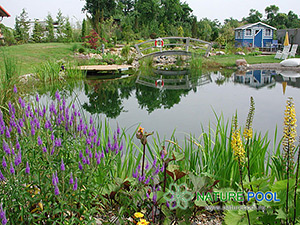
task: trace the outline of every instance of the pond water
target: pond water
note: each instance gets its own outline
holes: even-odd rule
[[[201,133],[201,124],[206,131],[209,123],[213,125],[216,121],[215,114],[224,116],[225,120],[230,120],[237,110],[239,123],[244,127],[249,108],[251,95],[255,101],[254,130],[264,133],[269,132],[269,138],[273,138],[276,125],[281,136],[286,99],[290,96],[294,98],[296,113],[300,114],[300,74],[292,72],[279,72],[267,70],[257,70],[240,73],[229,71],[207,72],[201,75],[189,74],[186,70],[174,73],[167,71],[161,72],[155,71],[151,74],[142,74],[131,76],[124,76],[116,78],[108,77],[98,79],[94,76],[82,81],[72,82],[62,87],[58,86],[49,90],[44,89],[39,91],[45,101],[53,100],[56,87],[68,96],[69,100],[77,96],[76,101],[88,114],[99,115],[101,119],[108,118],[113,129],[118,122],[120,127],[126,128],[128,133],[132,134],[139,124],[147,131],[154,131],[159,133],[160,137],[169,138],[176,128],[176,138],[183,140],[185,135],[194,134],[197,138]]]

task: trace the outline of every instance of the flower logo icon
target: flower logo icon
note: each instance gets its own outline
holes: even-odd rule
[[[193,196],[191,192],[187,190],[186,185],[186,184],[182,183],[184,184],[178,185],[174,184],[170,184],[169,189],[169,191],[164,194],[164,197],[167,202],[167,206],[171,209],[175,209],[179,207],[180,208],[184,210],[188,208],[188,203],[192,198]]]

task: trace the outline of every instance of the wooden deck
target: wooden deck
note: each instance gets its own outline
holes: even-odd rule
[[[79,66],[79,69],[85,71],[103,72],[110,72],[119,71],[119,72],[128,70],[132,68],[132,66],[130,65],[88,65],[84,66]]]

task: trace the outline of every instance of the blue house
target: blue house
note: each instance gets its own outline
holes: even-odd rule
[[[261,22],[256,22],[258,23],[244,25],[235,29],[235,43],[236,47],[260,47],[258,48],[265,47],[271,47],[273,39],[273,34],[276,29],[276,28]]]

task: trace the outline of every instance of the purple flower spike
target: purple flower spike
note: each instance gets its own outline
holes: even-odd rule
[[[145,167],[145,170],[148,170],[149,168],[149,164],[147,160],[147,163]]]
[[[65,171],[65,166],[62,158],[61,161],[61,170],[64,171]]]
[[[42,140],[40,136],[38,136],[38,144],[39,146],[43,144]]]
[[[90,120],[90,125],[94,124],[93,123],[93,119],[91,115]]]
[[[149,184],[150,180],[150,178],[149,176],[145,182],[146,185]]]
[[[55,150],[55,147],[53,146],[51,151],[51,155],[53,155]]]
[[[61,100],[60,97],[59,91],[57,90],[55,94],[56,99],[59,101]]]
[[[16,85],[14,85],[13,92],[16,93],[17,93],[17,89]]]
[[[152,165],[154,167],[156,167],[157,159],[155,157]]]
[[[54,134],[52,132],[51,137],[52,142],[54,139]]]
[[[83,167],[80,161],[79,161],[78,165],[80,170],[84,169],[83,168]]]
[[[52,175],[52,183],[55,187],[57,185],[56,181],[56,177],[54,173]]]
[[[170,205],[168,201],[167,200],[166,205],[169,209],[170,207]]]
[[[5,181],[6,179],[2,173],[0,169],[0,181]]]
[[[55,195],[59,195],[60,194],[58,186],[56,184],[55,189],[54,191]]]
[[[30,174],[30,169],[28,161],[27,160],[26,165],[25,173]]]
[[[165,168],[164,164],[163,164],[160,171],[163,172]]]
[[[69,184],[74,184],[74,181],[73,176],[71,171],[70,177]]]
[[[81,150],[80,150],[79,154],[79,158],[82,159],[83,158],[83,154]]]
[[[10,132],[8,128],[6,130],[6,136],[7,138],[11,138]]]
[[[78,187],[78,183],[77,178],[75,178],[75,182],[73,188],[74,191],[76,191]]]
[[[16,149],[19,150],[20,150],[20,145],[17,139],[16,142]]]
[[[160,171],[159,167],[155,170],[154,175],[157,175],[159,172]]]
[[[153,202],[156,203],[157,199],[157,194],[155,192],[153,195]]]
[[[4,156],[3,155],[2,165],[4,169],[6,169],[7,165],[6,161]]]
[[[12,163],[10,165],[10,172],[11,174],[15,174],[15,170]]]
[[[39,96],[40,95],[36,94],[36,101],[39,102]]]
[[[99,165],[101,161],[101,158],[99,156],[97,159],[97,165]]]
[[[45,145],[42,149],[44,153],[47,153],[47,149]]]
[[[150,197],[148,193],[149,192],[146,192],[146,196],[149,200]]]
[[[100,157],[103,158],[104,158],[104,152],[103,150]]]

